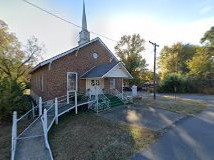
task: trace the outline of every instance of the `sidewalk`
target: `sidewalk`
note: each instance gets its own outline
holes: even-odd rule
[[[42,123],[40,118],[38,118],[35,123],[26,130],[23,135],[21,135],[20,139],[17,140],[17,144],[15,156],[15,160],[50,160],[51,158],[50,154],[48,150],[45,145],[45,142],[43,130]],[[27,138],[28,137],[30,138]]]

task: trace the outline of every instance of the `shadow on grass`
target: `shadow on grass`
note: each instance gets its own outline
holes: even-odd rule
[[[49,136],[51,148],[54,156],[54,159],[58,160],[65,159],[79,159],[83,160],[92,159],[100,160],[107,159],[111,160],[120,159],[129,159],[130,156],[146,147],[157,139],[157,134],[149,130],[116,122],[100,117],[93,113],[87,112],[81,112],[77,115],[74,115],[74,113],[68,113],[59,119],[59,125],[52,128]]]

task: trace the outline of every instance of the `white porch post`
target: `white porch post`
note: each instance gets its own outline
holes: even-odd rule
[[[75,91],[75,114],[79,113],[78,112],[77,103],[77,91]]]
[[[98,96],[97,85],[95,88],[96,92],[96,96],[97,108],[97,114],[98,112],[98,108],[99,104],[98,100]]]
[[[35,110],[33,102],[31,103],[32,105],[32,115],[34,119],[35,117]]]
[[[122,96],[122,101],[124,97],[123,96],[123,77],[122,80],[122,92],[121,90]]]
[[[43,115],[42,114],[42,99],[43,98],[39,97],[39,116]]]
[[[47,111],[48,110],[44,109],[44,135],[46,147],[48,148],[48,132],[47,119]]]
[[[12,132],[12,136],[11,140],[12,140],[11,150],[12,154],[11,159],[12,160],[14,159],[16,146],[17,138],[17,113],[15,110],[13,113],[13,117]]]
[[[67,90],[67,104],[69,104],[69,92]]]
[[[55,124],[58,125],[58,100],[59,99],[55,98]]]

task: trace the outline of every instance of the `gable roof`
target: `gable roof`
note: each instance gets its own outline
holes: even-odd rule
[[[115,63],[101,64],[94,67],[93,67],[81,76],[79,77],[82,79],[98,78],[113,77],[114,77],[114,75],[110,75],[112,74],[112,70],[118,69],[117,68],[118,64],[119,65],[127,75],[128,76],[121,76],[120,74],[115,76],[116,77],[121,78],[126,78],[130,79],[134,78],[132,76],[127,70],[122,63],[118,61],[118,62]]]
[[[81,76],[79,77],[83,79],[88,78],[100,78],[113,68],[115,66],[119,63],[117,61],[117,63],[101,64],[91,68],[90,70],[85,73]]]
[[[64,52],[53,57],[42,62],[41,62],[33,68],[30,72],[31,73],[44,66],[54,61],[71,53],[84,47],[94,42],[100,42],[100,43],[109,53],[112,57],[114,57],[117,62],[119,61],[116,56],[112,53],[104,43],[98,36],[97,38],[93,39],[90,41],[74,48]]]

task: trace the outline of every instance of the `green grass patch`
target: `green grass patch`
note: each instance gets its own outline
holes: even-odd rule
[[[54,127],[51,131],[49,136],[50,142],[51,147],[53,154],[55,160],[68,159],[83,160],[101,160],[105,159],[112,160],[125,160],[130,158],[130,156],[146,147],[150,144],[154,142],[158,137],[157,133],[155,133],[147,129],[131,126],[124,124],[105,119],[94,114],[84,114],[78,115],[68,114],[59,120],[59,125]]]

